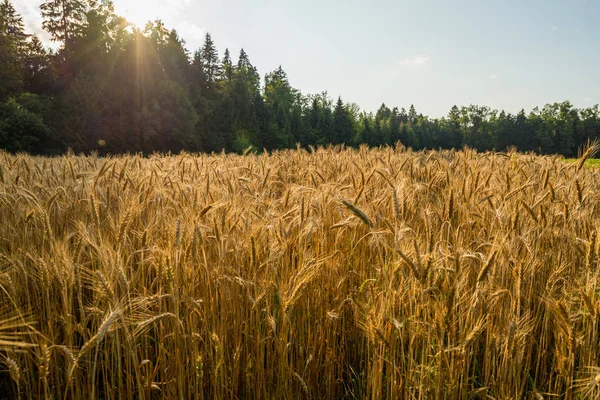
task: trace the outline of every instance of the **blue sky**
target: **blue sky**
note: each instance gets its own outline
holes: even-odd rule
[[[327,91],[333,97],[341,95],[344,101],[355,102],[367,111],[374,111],[384,102],[389,106],[409,107],[413,103],[419,112],[436,117],[446,115],[452,105],[478,104],[513,112],[557,101],[569,100],[580,108],[600,103],[600,0],[499,0],[412,1],[304,0],[300,1],[252,0],[205,1],[193,0],[114,0],[117,11],[139,26],[149,19],[162,18],[167,26],[176,28],[192,50],[200,46],[205,32],[211,32],[221,54],[227,46],[235,57],[243,46],[262,76],[281,64],[288,74],[292,85],[306,94]],[[13,0],[18,11],[23,14],[30,29],[39,31],[41,23],[38,7],[42,0]]]

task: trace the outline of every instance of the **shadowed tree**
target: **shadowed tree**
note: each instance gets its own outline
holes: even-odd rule
[[[43,22],[42,27],[51,35],[52,40],[62,42],[68,47],[72,39],[73,39],[82,32],[85,16],[86,6],[83,0],[48,0],[39,5],[42,12]]]
[[[0,4],[0,34],[5,35],[11,39],[18,52],[22,52],[24,50],[28,36],[25,32],[23,19],[21,15],[17,13],[11,1],[9,0],[3,0]]]
[[[290,86],[287,75],[280,65],[276,70],[270,73],[265,76],[265,102],[270,118],[269,130],[265,134],[264,142],[267,149],[288,148],[293,145],[293,136],[291,132],[290,115],[296,99],[297,91]]]
[[[363,114],[362,123],[358,135],[357,144],[365,144],[369,146],[375,146],[377,145],[375,136],[373,130],[371,126],[370,118],[367,114]]]
[[[340,97],[339,96],[333,114],[333,128],[334,134],[332,144],[343,144],[352,145],[354,132],[353,129],[353,123],[351,116]]]
[[[42,117],[26,107],[14,99],[11,99],[0,106],[0,148],[13,152],[27,151],[37,153],[43,148],[47,148],[50,137],[50,131],[43,121]]]
[[[447,119],[445,119],[442,128],[444,132],[440,139],[440,146],[443,148],[460,148],[462,144],[461,117],[459,108],[455,105],[451,109],[448,115]]]
[[[77,38],[81,37],[84,31],[84,26],[86,22],[86,4],[81,0],[48,0],[41,4],[40,8],[42,12],[43,21],[42,26],[50,35],[53,41],[62,43],[54,60],[54,66],[57,71],[58,82],[60,91],[67,86],[75,79],[78,73],[78,65],[82,60],[77,60],[76,53],[78,52],[76,46]]]
[[[55,79],[55,74],[51,62],[50,56],[37,36],[33,35],[28,43],[27,50],[24,56],[23,87],[25,91],[38,94],[48,93],[51,89]]]
[[[22,90],[24,67],[24,52],[25,54],[27,36],[24,31],[23,19],[16,11],[9,0],[3,0],[0,4],[0,102],[12,95],[17,94]]]

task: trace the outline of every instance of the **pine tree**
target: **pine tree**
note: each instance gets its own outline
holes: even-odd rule
[[[86,6],[82,0],[48,0],[43,3],[40,6],[44,20],[42,25],[44,29],[50,33],[52,40],[64,42],[65,46],[69,46],[71,41],[80,34],[84,23]]]
[[[391,145],[393,145],[399,141],[400,141],[400,123],[401,123],[399,111],[397,107],[394,107],[391,112],[390,116],[388,120],[389,132],[389,140]]]
[[[332,144],[341,144],[352,145],[354,133],[353,130],[353,125],[351,117],[342,100],[339,96],[333,113],[333,129],[334,133],[333,137]]]
[[[202,54],[200,50],[195,50],[190,67],[190,72],[188,82],[194,107],[202,113],[204,108],[206,107],[204,98],[207,86],[207,78],[202,59]]]
[[[204,44],[201,50],[201,58],[204,70],[206,74],[209,85],[214,83],[216,81],[221,77],[222,66],[221,66],[219,61],[218,52],[215,45],[210,33],[206,33]]]
[[[108,70],[116,61],[116,56],[115,51],[124,50],[124,46],[121,47],[117,46],[117,41],[123,39],[124,27],[125,20],[114,13],[114,9],[111,2],[95,0],[88,0],[89,2],[84,18],[85,23],[81,27],[80,34],[75,42],[75,47],[71,49],[76,57],[78,68],[84,72],[95,74],[108,74]],[[108,57],[112,50],[112,57]]]
[[[415,124],[417,123],[418,116],[415,108],[414,105],[411,104],[407,117],[409,122],[414,125]]]
[[[181,86],[186,88],[189,87],[187,79],[190,72],[189,58],[187,49],[185,47],[185,41],[179,37],[178,32],[174,29],[168,33],[165,44],[158,49],[167,77],[176,82]]]
[[[233,75],[232,79],[227,87],[226,100],[228,102],[229,124],[229,130],[235,137],[235,151],[243,151],[251,144],[259,148],[258,137],[260,129],[260,123],[258,120],[258,113],[255,106],[254,97],[260,96],[259,77],[243,49],[240,53],[240,59],[232,71]],[[224,58],[224,66],[227,65],[227,57]]]
[[[245,80],[254,87],[258,88],[260,83],[260,77],[256,68],[252,64],[246,52],[245,52],[243,48],[240,51],[236,68],[236,74],[238,75],[242,74]]]
[[[369,146],[373,146],[377,144],[375,144],[374,136],[369,119],[369,117],[365,114],[362,119],[362,125],[359,131],[358,135],[357,144],[365,144]]]
[[[401,122],[406,124],[407,122],[408,124],[408,115],[406,110],[403,106],[400,111],[399,116]]]
[[[377,138],[377,145],[383,145],[390,144],[390,129],[391,127],[389,122],[392,112],[383,102],[379,109],[375,115],[375,122],[374,126],[375,130],[375,135]]]
[[[256,84],[259,84],[260,77],[256,68],[252,64],[247,54],[243,48],[242,48],[239,55],[238,59],[237,68],[238,71],[244,69],[248,72],[247,73],[255,77]]]
[[[238,60],[237,68],[239,69],[243,68],[247,68],[250,64],[248,56],[244,49],[242,48],[239,55]]]
[[[12,40],[18,51],[22,51],[25,45],[28,35],[25,33],[23,20],[22,16],[18,14],[10,0],[3,0],[0,4],[0,34],[5,35]]]
[[[37,35],[32,35],[27,47],[27,51],[24,60],[24,67],[23,81],[25,90],[32,93],[40,94],[50,91],[54,79],[54,75],[47,50],[43,46]]]
[[[455,104],[451,109],[449,113],[447,122],[446,127],[446,135],[447,147],[452,148],[459,149],[462,145],[461,117],[459,108]]]
[[[267,141],[269,144],[268,149],[285,148],[292,146],[294,139],[291,132],[290,115],[297,96],[297,91],[291,87],[287,75],[280,65],[278,69],[270,73],[265,76],[265,94],[264,92],[266,106],[271,116],[272,135],[271,133]]]
[[[226,48],[223,59],[222,64],[222,66],[223,74],[226,80],[231,81],[233,77],[233,66],[229,50],[230,49]]]
[[[24,31],[23,19],[15,10],[12,4],[9,0],[4,0],[0,5],[0,102],[9,96],[17,93],[21,90],[23,77],[25,48],[27,36]]]
[[[308,144],[314,145],[318,143],[322,140],[323,134],[321,131],[322,109],[318,96],[313,96],[310,109],[307,113],[309,131],[308,138]]]
[[[420,144],[411,124],[403,122],[401,122],[400,127],[400,139],[403,144],[408,147],[414,149],[420,149]]]

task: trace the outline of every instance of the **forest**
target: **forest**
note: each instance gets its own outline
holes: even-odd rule
[[[600,137],[600,118],[598,105],[580,110],[566,100],[515,114],[475,105],[453,106],[445,117],[433,118],[419,113],[414,106],[391,108],[383,103],[376,112],[362,111],[356,103],[331,98],[328,93],[305,94],[293,87],[284,69],[280,67],[262,77],[243,48],[235,59],[226,48],[222,55],[208,32],[200,49],[188,50],[183,38],[159,19],[147,23],[143,30],[117,15],[111,2],[95,0],[48,0],[40,6],[44,28],[57,45],[56,50],[46,47],[36,35],[26,32],[23,21],[10,0],[0,2],[0,148],[10,152],[26,152],[34,154],[61,154],[69,149],[78,153],[96,152],[100,154],[171,152],[238,152],[335,145],[357,146],[364,144],[373,147],[400,143],[415,150],[461,148],[465,146],[481,151],[513,149],[520,151],[573,157],[586,141]]]

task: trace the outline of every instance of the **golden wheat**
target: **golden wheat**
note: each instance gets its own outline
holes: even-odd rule
[[[80,157],[69,154],[54,159],[0,153],[0,398],[204,399],[473,398],[590,398],[600,396],[600,323],[598,232],[600,225],[600,171],[582,165],[598,148],[591,144],[574,168],[558,158],[506,153],[479,154],[471,150],[411,152],[402,148],[358,149],[337,148],[284,151],[268,155],[211,155]]]

